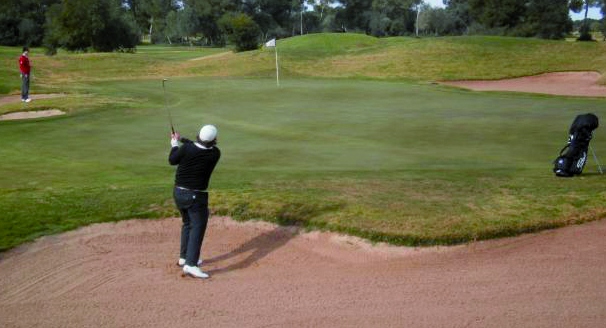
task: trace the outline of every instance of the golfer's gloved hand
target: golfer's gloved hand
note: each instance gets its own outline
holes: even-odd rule
[[[174,147],[178,147],[179,145],[180,135],[177,131],[176,133],[171,134],[171,146]]]

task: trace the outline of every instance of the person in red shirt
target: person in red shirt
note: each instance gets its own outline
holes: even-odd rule
[[[30,76],[31,68],[30,63],[28,55],[29,51],[28,47],[24,47],[22,55],[19,58],[19,64],[22,81],[21,94],[21,100],[24,102],[30,102],[29,93]]]

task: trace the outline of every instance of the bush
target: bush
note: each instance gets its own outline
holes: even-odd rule
[[[230,41],[234,43],[237,52],[259,49],[259,39],[261,32],[259,25],[249,16],[245,14],[237,14],[230,17],[225,17],[221,20],[223,28],[225,29],[229,36]]]
[[[13,46],[20,45],[18,25],[19,25],[19,19],[12,17],[8,14],[0,13],[0,44],[2,45]]]
[[[95,32],[92,39],[93,40],[92,45],[96,51],[109,52],[116,50],[123,51],[126,49],[131,49],[135,48],[140,37],[133,22],[128,20],[120,13],[115,13],[111,18],[110,16],[108,23],[101,29]],[[125,51],[129,53],[133,51]]]

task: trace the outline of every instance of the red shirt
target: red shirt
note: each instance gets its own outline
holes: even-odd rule
[[[21,73],[24,74],[30,74],[30,64],[29,59],[27,56],[23,55],[21,55],[19,59],[19,64]]]

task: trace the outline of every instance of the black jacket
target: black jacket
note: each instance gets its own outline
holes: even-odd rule
[[[213,171],[220,158],[221,154],[220,150],[215,146],[207,149],[199,147],[197,143],[191,142],[185,142],[179,147],[173,147],[170,152],[169,157],[169,163],[172,165],[178,165],[175,177],[175,185],[181,187],[194,190],[207,190],[210,178]]]

